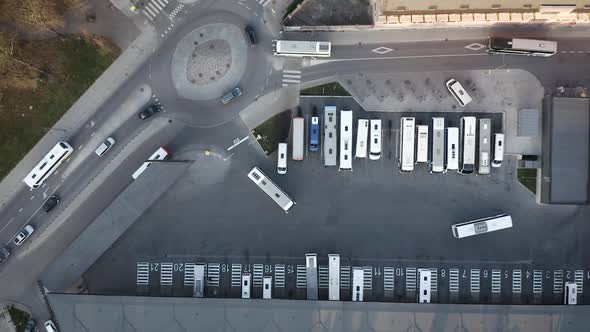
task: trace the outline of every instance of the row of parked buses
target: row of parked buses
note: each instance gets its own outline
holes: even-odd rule
[[[417,124],[414,117],[404,117],[400,118],[398,161],[400,172],[412,172],[416,163],[428,163],[431,173],[442,173],[450,170],[465,174],[477,173],[482,174],[490,174],[490,167],[500,167],[503,161],[504,147],[504,133],[492,133],[491,120],[487,118],[480,118],[478,127],[476,116],[461,117],[459,127],[445,127],[445,117],[434,117],[431,124]],[[353,158],[367,158],[371,160],[381,159],[382,147],[382,128],[380,119],[358,119],[356,141],[356,146],[353,142],[353,111],[340,110],[339,139],[338,141],[337,118],[336,106],[325,106],[324,114],[323,151],[325,167],[338,165],[338,169],[352,171],[352,162]],[[293,120],[292,151],[292,160],[299,161],[304,160],[305,140],[305,118],[296,116]],[[312,116],[309,143],[309,151],[318,151],[320,143],[320,117]],[[288,143],[279,143],[277,161],[277,172],[284,175],[287,171]],[[479,146],[479,155],[475,154]],[[356,149],[353,156],[353,145]]]

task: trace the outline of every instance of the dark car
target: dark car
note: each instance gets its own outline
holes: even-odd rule
[[[236,87],[226,94],[221,98],[221,102],[224,104],[227,104],[239,97],[243,94],[242,90],[238,87]]]
[[[148,118],[160,111],[160,107],[158,105],[154,104],[152,104],[138,114],[139,118],[143,120]]]
[[[255,46],[257,43],[257,37],[254,28],[250,26],[246,26],[245,30],[247,35],[248,35],[249,41],[251,46]]]
[[[10,250],[7,248],[5,247],[0,249],[0,264],[4,262],[8,257],[10,254]]]
[[[44,211],[48,213],[49,212],[55,208],[60,201],[60,200],[59,196],[55,195],[53,195],[44,203],[43,207]]]
[[[35,331],[36,323],[34,319],[30,319],[27,323],[25,327],[24,332],[31,332]]]

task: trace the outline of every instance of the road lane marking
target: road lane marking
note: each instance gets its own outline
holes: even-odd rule
[[[219,278],[220,270],[220,264],[218,263],[209,263],[211,264],[207,264],[207,285],[210,286],[215,287],[219,287],[219,283],[220,277]]]
[[[33,200],[35,197],[35,195],[32,195],[30,198],[30,200]]]
[[[404,59],[427,58],[432,58],[455,57],[459,57],[482,56],[488,56],[488,53],[479,53],[475,54],[468,53],[464,54],[452,54],[430,55],[401,56],[379,57],[356,58],[346,59],[315,60],[309,61],[314,64],[319,64],[331,62],[354,61],[384,60]]]
[[[350,289],[351,274],[351,270],[350,266],[341,266],[340,271],[340,288],[343,289]]]
[[[582,270],[576,270],[574,273],[574,280],[577,286],[577,294],[582,294],[583,292],[583,285],[584,271]]]
[[[304,265],[297,265],[296,280],[296,288],[300,289],[305,288],[307,287],[306,278],[306,266]]]
[[[20,213],[25,209],[21,207],[18,211],[18,213]]]
[[[240,144],[247,140],[250,137],[248,136],[245,137],[239,140],[234,140],[234,144],[228,148],[227,147],[227,151],[229,151],[236,147]]]

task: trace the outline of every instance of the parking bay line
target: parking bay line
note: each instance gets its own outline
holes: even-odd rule
[[[250,137],[248,136],[247,136],[243,138],[242,139],[235,143],[226,150],[229,151],[236,147],[240,144],[247,140]]]

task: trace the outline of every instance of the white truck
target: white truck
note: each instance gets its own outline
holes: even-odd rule
[[[293,134],[292,155],[292,159],[298,161],[304,160],[304,125],[305,121],[303,117],[293,117]]]

